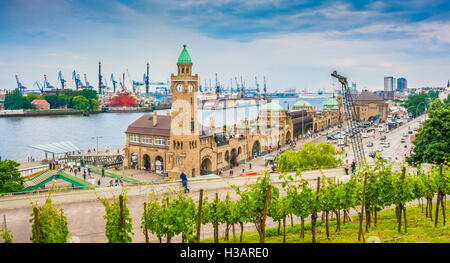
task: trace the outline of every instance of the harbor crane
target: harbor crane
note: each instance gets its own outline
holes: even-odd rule
[[[245,95],[245,86],[242,76],[240,77],[241,81],[241,95],[240,93],[242,99]]]
[[[117,92],[116,91],[116,87],[117,81],[114,80],[114,77],[112,72],[111,75],[110,79],[112,83],[113,87],[113,93]]]
[[[104,90],[103,86],[102,79],[103,78],[101,74],[101,62],[99,62],[99,66],[98,79],[99,79],[98,86],[98,92],[99,96],[100,94],[104,95]]]
[[[148,85],[150,85],[149,80],[149,63],[147,63],[147,73],[145,74],[144,75],[145,89],[146,95],[149,95],[149,90],[150,86]]]
[[[260,99],[260,93],[259,86],[256,75],[255,78],[255,82],[256,88],[257,98]]]
[[[218,99],[220,95],[220,87],[218,83],[217,77],[217,73],[215,73],[216,88],[216,94]]]
[[[347,78],[338,74],[334,70],[331,76],[338,79],[341,85],[341,90],[343,95],[344,113],[344,120],[347,119],[349,128],[349,135],[352,146],[353,152],[355,157],[355,161],[360,164],[366,164],[366,160],[363,146],[361,136],[361,132],[358,125],[357,120],[356,110],[355,109],[353,100],[352,95],[348,86]]]
[[[267,98],[267,93],[266,95],[267,91],[265,76],[263,76],[263,86],[264,84],[263,91],[264,91],[263,95],[263,99],[266,100]]]
[[[79,73],[78,75],[74,69],[72,76],[73,81],[74,80],[76,88],[76,90],[81,89],[83,88],[82,83],[80,79]]]
[[[235,78],[236,86],[236,90],[239,95],[241,92],[241,90],[236,76]]]
[[[58,76],[58,81],[60,81],[61,85],[61,89],[63,90],[67,87],[65,83],[68,82],[63,78],[62,73],[63,72],[59,71]]]
[[[48,82],[47,77],[44,73],[44,88],[51,89],[49,90],[54,90],[55,88],[54,86],[50,86],[52,85]]]
[[[84,76],[86,85],[85,89],[86,88],[90,90],[92,90],[94,87],[89,84],[91,83],[89,83],[87,78],[87,74],[84,74]]]
[[[19,93],[22,95],[24,95],[25,91],[25,89],[28,89],[20,83],[17,75],[15,75],[17,84],[18,86]]]
[[[35,84],[34,82],[33,87],[36,86],[41,93],[41,94],[45,94],[45,92],[43,86],[39,81],[35,81]]]

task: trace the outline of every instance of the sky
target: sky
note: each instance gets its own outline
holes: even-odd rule
[[[232,0],[133,0],[0,0],[0,90],[17,88],[15,74],[24,86],[32,89],[36,79],[42,83],[45,75],[53,86],[60,87],[57,77],[60,70],[70,87],[74,87],[72,74],[74,70],[83,77],[85,73],[91,86],[98,87],[98,62],[102,61],[102,72],[109,85],[111,72],[118,79],[128,71],[133,79],[141,81],[146,69],[146,64],[150,62],[150,81],[167,81],[176,70],[176,61],[185,43],[192,59],[194,73],[198,73],[202,84],[206,81],[214,84],[216,72],[219,82],[226,87],[235,86],[235,77],[244,79],[246,86],[255,87],[255,76],[260,86],[266,77],[268,91],[291,89],[316,91],[320,89],[330,90],[338,84],[330,75],[334,70],[357,84],[358,89],[383,90],[384,76],[403,77],[407,79],[409,88],[428,86],[445,86],[450,78],[450,1],[438,0],[383,1],[265,0],[236,1]]]

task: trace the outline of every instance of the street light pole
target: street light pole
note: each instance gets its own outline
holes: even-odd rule
[[[96,156],[97,154],[97,164],[99,164],[99,156],[98,151],[99,153],[98,143],[98,139],[100,138],[104,138],[101,136],[94,136],[96,137],[91,137],[91,139],[96,139],[97,147]]]

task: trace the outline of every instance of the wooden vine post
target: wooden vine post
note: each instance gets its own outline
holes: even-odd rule
[[[34,207],[33,209],[35,225],[35,239],[36,243],[40,243],[40,232],[39,215],[39,211],[37,207]]]
[[[121,195],[119,195],[119,199],[120,215],[120,226],[122,232],[124,229],[124,223],[123,206],[123,196]]]
[[[214,209],[214,221],[213,225],[214,229],[214,243],[219,243],[219,233],[218,228],[217,215],[218,197],[218,193],[215,194],[216,198]]]
[[[314,208],[314,209],[311,216],[311,225],[312,239],[312,243],[316,243],[315,232],[316,234],[316,221],[318,216],[317,213],[316,208]],[[319,200],[320,182],[320,177],[318,177],[317,180],[317,185],[316,200],[316,204]]]
[[[148,234],[147,224],[144,224],[144,228],[145,238],[146,243],[149,243],[149,239]],[[145,201],[143,205],[144,207],[144,213],[145,217],[147,214],[146,203]]]
[[[442,202],[443,204],[443,201],[442,200],[444,195],[443,195],[440,187],[438,185],[437,198],[436,206],[435,223],[435,227],[437,227],[438,223],[439,211],[439,207]],[[440,169],[439,176],[442,177],[442,171],[443,167],[441,163],[440,165]],[[443,212],[443,216],[444,224],[445,226],[445,217],[444,206],[442,206]]]
[[[196,243],[200,243],[200,239],[201,225],[202,205],[203,195],[203,189],[200,189],[199,198],[198,210],[197,221],[196,239],[195,241]]]
[[[365,202],[365,196],[367,180],[367,172],[365,172],[364,180],[363,191],[362,202],[360,216],[359,232],[358,235],[358,241],[361,241],[361,236],[364,243],[364,235],[362,229],[362,225],[364,216]]]
[[[269,183],[266,192],[265,204],[264,205],[263,215],[261,227],[261,238],[260,243],[264,243],[265,237],[265,223],[267,215],[268,205],[270,199],[271,191],[271,186]]]

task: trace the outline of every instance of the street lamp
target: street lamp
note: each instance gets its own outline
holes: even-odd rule
[[[99,150],[98,145],[98,139],[100,138],[104,138],[101,136],[94,136],[96,137],[91,137],[91,139],[96,139],[97,146],[96,150],[97,148],[96,154],[97,152],[97,164],[99,164],[99,158],[98,154]]]

